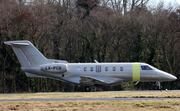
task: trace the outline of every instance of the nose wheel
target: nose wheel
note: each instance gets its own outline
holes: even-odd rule
[[[157,81],[156,84],[159,88],[160,91],[162,88],[162,87],[159,81]]]

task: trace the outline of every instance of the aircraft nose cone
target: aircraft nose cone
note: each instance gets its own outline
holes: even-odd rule
[[[166,81],[174,81],[178,78],[176,77],[175,76],[165,72],[160,72],[160,73]]]
[[[178,78],[172,75],[170,75],[168,79],[172,80],[173,81],[177,79]]]
[[[176,80],[178,78],[174,76],[173,75],[172,80]]]

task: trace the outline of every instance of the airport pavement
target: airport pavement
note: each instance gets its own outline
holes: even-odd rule
[[[173,100],[178,99],[180,99],[180,98],[59,98],[53,99],[49,98],[51,99],[15,99],[7,100],[9,99],[4,100],[0,100],[0,102],[9,102],[24,101],[124,101],[139,100],[170,100],[175,99]]]
[[[103,101],[123,101],[138,100],[166,100],[171,99],[169,100],[176,99],[180,99],[180,98],[54,98],[56,99],[52,98],[47,98],[49,99],[44,98],[42,99],[0,99],[0,102],[11,102],[15,101],[13,102],[18,101],[98,101],[96,100]],[[58,93],[80,93],[78,92],[40,92],[36,93],[8,93],[2,94],[4,93],[0,94],[1,95],[12,95],[16,94],[14,95],[19,94],[43,94]],[[149,90],[145,91],[107,91],[110,92],[125,92],[123,93],[128,92],[160,92],[159,90]],[[179,92],[180,90],[168,90],[168,92]],[[167,92],[167,90],[162,90],[161,92]],[[95,93],[97,92],[93,92],[91,93]],[[84,93],[86,93],[85,91]]]
[[[180,92],[180,90],[160,90],[162,91],[158,90],[142,90],[144,91],[141,90],[139,91],[101,91],[97,92],[99,91],[93,92],[92,93],[106,92],[125,92],[123,93],[128,92]],[[87,93],[85,92],[37,92],[35,93],[0,93],[0,95],[10,95],[23,94],[44,94],[57,93]]]

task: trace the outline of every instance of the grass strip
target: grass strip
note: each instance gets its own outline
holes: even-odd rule
[[[160,110],[164,111],[175,110],[180,110],[180,100],[150,100],[146,101],[144,100],[140,101],[136,100],[137,101],[60,101],[46,101],[42,102],[38,101],[32,101],[28,102],[24,101],[16,102],[0,102],[0,106],[1,110],[30,110],[34,111],[38,110],[49,111],[49,110],[54,111],[58,110],[63,111],[89,111],[93,110],[104,111],[110,111],[114,110],[114,111],[118,110],[129,111],[145,111],[143,110],[150,111],[155,111]]]
[[[20,94],[4,95],[0,95],[0,99],[30,99],[47,98],[180,98],[180,92],[176,91],[172,92],[87,92],[71,93],[45,93],[37,94],[39,93],[29,94]]]

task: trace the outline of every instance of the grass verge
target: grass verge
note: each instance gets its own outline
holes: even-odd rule
[[[26,101],[18,102],[0,102],[0,106],[1,110],[28,110],[37,111],[35,110],[52,111],[89,111],[93,110],[104,111],[120,111],[118,110],[125,111],[145,111],[143,110],[150,111],[155,111],[160,110],[164,111],[175,110],[180,110],[180,100],[162,100],[164,101],[156,100],[151,100],[147,101],[141,100],[143,101],[43,101],[45,102],[40,101],[36,101],[24,102]]]
[[[87,92],[71,93],[51,93],[31,94],[20,94],[4,95],[0,95],[0,99],[30,99],[47,98],[180,98],[180,92],[176,91],[172,92]]]

